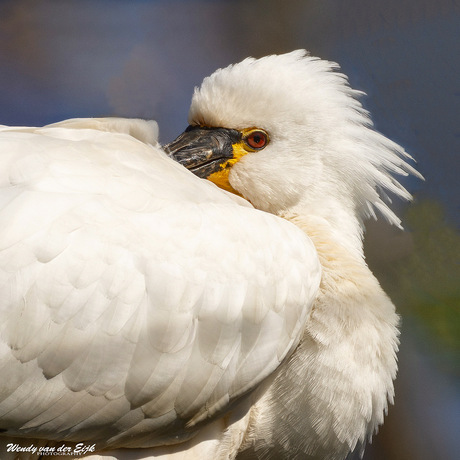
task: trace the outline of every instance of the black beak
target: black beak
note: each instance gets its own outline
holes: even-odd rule
[[[184,133],[170,143],[163,146],[163,148],[170,157],[184,166],[200,178],[207,178],[213,173],[222,169],[225,162],[233,157],[233,145],[241,140],[242,136],[240,132],[235,130],[222,128],[204,128],[189,126]]]

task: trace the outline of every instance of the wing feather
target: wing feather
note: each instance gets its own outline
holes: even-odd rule
[[[79,120],[44,128],[3,128],[0,133],[0,362],[1,373],[9,377],[0,381],[0,426],[9,435],[98,442],[102,446],[118,445],[149,446],[192,436],[197,424],[226,411],[233,402],[252,390],[281,364],[297,344],[319,284],[320,270],[315,250],[306,236],[290,223],[252,208],[247,202],[226,194],[207,181],[200,180],[167,157],[159,149],[127,134],[137,130],[131,122],[117,133],[109,123]]]

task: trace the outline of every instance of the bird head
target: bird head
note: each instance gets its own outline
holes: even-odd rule
[[[367,217],[376,217],[375,210],[380,211],[391,223],[400,226],[400,221],[386,203],[388,191],[404,199],[411,199],[410,195],[393,175],[421,175],[405,161],[411,158],[402,148],[374,130],[368,113],[358,100],[362,93],[351,88],[345,75],[339,73],[337,64],[313,57],[302,49],[287,54],[268,56],[260,59],[248,58],[239,63],[217,71],[205,79],[200,88],[195,89],[189,114],[189,127],[176,140],[165,146],[165,150],[174,158],[200,177],[208,179],[224,189],[242,196],[258,208],[278,215],[299,211],[337,221],[349,218],[361,225]]]

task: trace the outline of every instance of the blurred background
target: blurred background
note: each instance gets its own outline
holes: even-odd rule
[[[39,126],[72,117],[122,116],[152,118],[159,122],[161,143],[171,141],[186,127],[188,107],[194,87],[216,69],[245,58],[306,48],[314,55],[338,62],[354,87],[368,93],[363,105],[371,111],[377,129],[406,148],[416,159],[426,182],[408,178],[404,183],[416,198],[412,205],[394,203],[406,229],[405,233],[380,222],[369,222],[366,238],[366,260],[397,306],[402,318],[400,369],[396,385],[396,403],[390,409],[385,425],[365,452],[365,460],[427,460],[460,458],[460,316],[459,153],[460,7],[455,0],[151,0],[58,0],[0,0],[0,124]]]

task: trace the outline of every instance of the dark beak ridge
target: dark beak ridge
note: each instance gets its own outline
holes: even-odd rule
[[[163,148],[170,157],[184,166],[198,176],[202,178],[206,178],[213,173],[221,170],[223,166],[229,159],[233,158],[233,144],[241,140],[241,134],[239,131],[223,128],[202,128],[189,126],[185,131],[173,141],[163,146]]]

